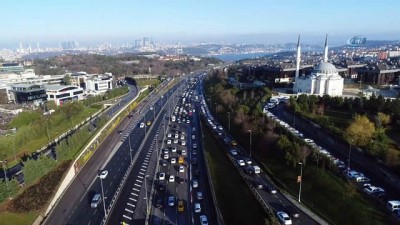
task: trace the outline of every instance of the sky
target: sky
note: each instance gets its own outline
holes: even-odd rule
[[[0,46],[11,45],[16,45],[20,42],[25,43],[58,43],[62,41],[73,40],[83,43],[110,42],[132,42],[143,37],[151,37],[154,41],[162,43],[186,43],[201,42],[224,43],[277,43],[296,42],[298,33],[302,35],[302,40],[307,43],[322,43],[326,32],[332,42],[343,43],[354,35],[363,35],[369,39],[380,40],[400,40],[400,33],[397,25],[400,20],[400,1],[396,0],[280,0],[172,0],[40,0],[10,0],[0,3],[0,19],[1,23]]]

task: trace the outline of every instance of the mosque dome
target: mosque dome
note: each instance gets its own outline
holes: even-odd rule
[[[337,71],[336,67],[332,64],[327,62],[321,62],[315,67],[314,67],[313,71],[319,73],[336,73]]]

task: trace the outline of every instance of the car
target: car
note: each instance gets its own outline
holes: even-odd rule
[[[245,161],[247,165],[252,165],[252,163],[251,159],[248,158],[243,161]]]
[[[200,219],[200,224],[203,225],[208,225],[207,215],[206,217],[206,215],[202,215],[198,218]]]
[[[108,173],[108,171],[107,170],[103,170],[99,175],[100,180],[101,179],[105,179],[107,177]]]
[[[182,183],[186,180],[185,179],[181,177],[177,177],[177,181],[178,183]]]
[[[162,198],[157,198],[155,202],[155,207],[158,208],[162,208],[163,206],[163,202]]]
[[[164,154],[163,157],[165,160],[169,159],[169,154]]]
[[[169,177],[169,181],[170,183],[175,182],[175,176],[174,175],[170,175]]]
[[[192,147],[193,149],[197,149],[197,144],[195,143],[193,143]]]
[[[269,184],[265,184],[264,187],[266,191],[272,194],[276,194],[277,192],[276,188],[273,186]]]
[[[171,164],[175,164],[176,162],[176,158],[171,158]]]
[[[239,166],[245,166],[246,165],[244,161],[245,160],[239,159],[237,162]]]
[[[311,139],[306,138],[303,140],[307,143],[313,143],[315,141]]]
[[[364,188],[364,191],[368,194],[372,194],[370,195],[375,194],[376,196],[376,193],[384,193],[385,191],[385,190],[379,187],[371,186]]]
[[[179,200],[178,203],[178,212],[183,212],[184,210],[184,202],[181,200]]]
[[[202,200],[203,198],[203,193],[201,192],[197,192],[196,194],[197,200]]]
[[[168,139],[167,142],[167,144],[172,144],[172,140],[170,139]]]
[[[152,122],[151,121],[147,121],[146,124],[148,126],[150,126]]]
[[[184,149],[181,150],[181,155],[185,155],[184,156],[186,155],[186,150]]]
[[[182,140],[184,141],[181,141],[181,145],[184,146],[186,145],[186,141]]]
[[[235,149],[231,149],[230,152],[232,156],[237,156],[238,154],[236,150]]]
[[[160,173],[159,176],[159,180],[165,180],[165,178],[166,174],[164,173]]]
[[[168,199],[168,205],[170,206],[174,206],[175,204],[175,197],[173,196],[169,196]]]
[[[123,132],[123,130],[118,130],[117,132],[118,134],[122,134]]]
[[[198,181],[197,180],[193,180],[192,183],[193,188],[197,188],[198,186]]]
[[[370,179],[366,177],[362,176],[358,176],[360,177],[356,177],[356,182],[362,183],[365,182],[370,182]]]
[[[101,195],[98,193],[96,193],[93,197],[91,201],[91,208],[97,208],[100,203],[101,205]]]
[[[192,154],[195,155],[197,155],[197,151],[196,150],[192,150]]]
[[[198,176],[200,175],[200,171],[199,170],[195,170],[194,172],[195,176],[199,177]]]
[[[143,122],[141,123],[140,124],[140,128],[144,128],[145,124]]]
[[[167,161],[165,160],[161,160],[160,163],[161,166],[167,166]]]
[[[178,139],[179,135],[179,134],[176,133],[174,136],[175,139]]]
[[[196,138],[194,134],[192,136],[192,140],[196,140],[194,139]]]
[[[200,203],[195,203],[194,205],[194,209],[195,213],[200,213],[201,211],[201,207]]]
[[[192,160],[191,161],[193,165],[197,165],[198,161],[197,157],[192,157]]]
[[[163,149],[163,154],[169,154],[169,150],[167,149]]]
[[[158,187],[157,185],[159,191],[161,191],[165,190],[165,181],[159,181],[158,183]]]
[[[232,146],[237,146],[237,142],[234,140],[232,140],[231,143]]]
[[[185,138],[184,134],[183,136],[182,134],[180,137],[181,140],[184,140]]]
[[[277,214],[278,219],[282,224],[287,225],[291,225],[292,223],[292,221],[287,213],[280,211],[278,211]]]
[[[178,144],[179,140],[178,139],[174,139],[173,143],[176,144]]]
[[[183,164],[184,162],[184,157],[180,156],[182,157],[179,157],[178,162],[179,164]]]
[[[176,147],[172,147],[171,150],[171,152],[177,152],[177,148]]]
[[[190,120],[188,118],[186,121],[187,124],[190,124]]]
[[[170,134],[169,132],[167,135],[168,138],[171,138],[172,136],[171,132]]]
[[[184,166],[179,166],[179,172],[183,173],[184,171]]]

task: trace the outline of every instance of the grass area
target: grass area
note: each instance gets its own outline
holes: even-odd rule
[[[69,123],[61,123],[59,126],[50,128],[49,132],[50,136],[50,140],[52,140],[68,130],[73,126],[81,122],[95,113],[100,109],[91,108],[89,107],[85,107],[82,113],[81,113],[73,118],[72,119]],[[17,155],[21,156],[25,154],[29,154],[36,150],[41,148],[49,142],[48,138],[44,133],[41,137],[28,142],[24,143],[24,145],[18,149],[17,150]],[[8,151],[6,151],[6,153],[9,157],[13,156],[13,152],[12,149]]]
[[[157,86],[162,82],[158,79],[152,79],[142,78],[140,79],[135,79],[137,85],[140,86],[152,85],[156,87]]]
[[[37,216],[37,212],[21,213],[20,213],[0,212],[0,225],[25,225],[32,224],[36,218]]]
[[[234,225],[246,225],[250,224],[254,225],[263,224],[267,224],[267,216],[239,174],[234,166],[224,152],[225,148],[219,144],[217,139],[214,138],[207,128],[203,130],[204,138],[203,140],[205,152],[205,156],[209,163],[210,170],[218,204],[224,220],[225,224]]]
[[[325,116],[329,117],[329,119],[333,122],[336,127],[343,128],[347,128],[352,121],[353,121],[353,117],[352,113],[346,111],[330,110],[325,110]]]
[[[319,214],[324,216],[329,223],[334,224],[352,224],[375,225],[394,224],[389,219],[389,215],[383,207],[358,191],[351,185],[326,169],[318,168],[309,161],[303,170],[302,201],[303,202]],[[260,162],[271,172],[271,177],[279,181],[279,185],[285,189],[294,196],[298,195],[299,186],[296,179],[300,172],[300,168],[295,168],[287,166],[284,160],[280,159],[272,154],[257,151],[255,155]]]

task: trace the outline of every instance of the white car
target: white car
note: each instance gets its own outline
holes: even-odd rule
[[[175,164],[176,162],[176,158],[171,158],[171,164]]]
[[[181,155],[185,156],[186,154],[186,150],[184,149],[181,150]]]
[[[200,213],[201,211],[201,207],[200,203],[195,203],[194,205],[194,209],[195,213]]]
[[[184,134],[183,136],[182,134],[180,137],[181,140],[184,140],[185,138]]]
[[[172,143],[171,139],[168,139],[167,142],[167,144],[172,144]]]
[[[165,175],[166,177],[165,173],[160,173],[159,176],[159,180],[165,180]]]
[[[144,128],[145,124],[143,122],[141,123],[140,124],[140,128]]]
[[[174,137],[176,139],[178,139],[179,135],[180,134],[175,134]]]
[[[203,225],[208,225],[208,223],[207,216],[205,215],[201,215],[200,218],[200,224]]]
[[[197,188],[198,186],[198,181],[197,180],[193,180],[192,183],[193,188]]]
[[[307,143],[312,143],[315,142],[311,139],[306,138],[303,140]]]
[[[174,206],[175,202],[175,197],[173,196],[169,196],[168,199],[168,205],[170,206]]]
[[[184,171],[184,166],[180,166],[179,168],[179,172],[183,173]]]
[[[108,171],[107,170],[103,170],[100,174],[100,176],[99,174],[100,179],[105,179],[107,177],[108,173]]]
[[[184,141],[181,141],[181,145],[184,146],[186,145],[186,141],[182,140]]]
[[[192,145],[193,149],[197,149],[197,144],[195,143],[193,143],[193,147]]]
[[[169,177],[169,181],[170,183],[175,182],[175,176],[171,175]]]
[[[167,135],[168,138],[171,138],[172,136],[171,132],[170,134],[169,132]]]
[[[292,223],[292,221],[287,213],[280,211],[278,213],[277,211],[277,216],[280,222],[285,225],[291,225]]]
[[[192,140],[195,140],[195,135],[192,135]]]
[[[231,155],[235,156],[238,155],[237,151],[235,149],[231,149],[233,150],[230,150]]]
[[[177,148],[176,147],[172,147],[171,150],[171,152],[177,152]]]
[[[197,192],[196,194],[197,200],[202,200],[203,198],[203,196],[202,192]]]
[[[162,157],[166,160],[169,159],[169,154],[164,154],[164,157]]]
[[[173,143],[176,144],[178,144],[179,139],[178,141],[178,139],[174,139]]]
[[[244,160],[241,159],[240,158],[237,162],[239,166],[245,166],[245,164]]]

